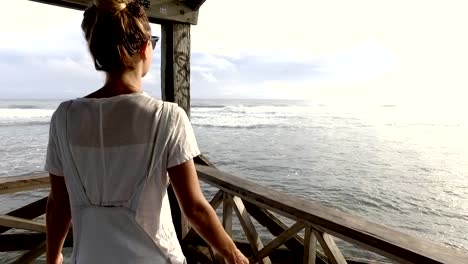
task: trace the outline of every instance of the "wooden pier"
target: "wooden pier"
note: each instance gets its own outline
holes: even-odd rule
[[[212,207],[222,209],[221,220],[225,229],[229,234],[233,235],[233,221],[237,219],[242,227],[244,239],[235,240],[239,247],[250,259],[252,263],[331,263],[335,264],[352,263],[383,263],[387,262],[408,263],[446,263],[461,264],[468,263],[468,253],[441,246],[359,217],[341,212],[270,189],[239,177],[227,174],[217,169],[203,156],[196,158],[198,175],[201,181],[217,190],[214,196],[210,197]],[[163,100],[177,102],[190,116],[190,27],[197,23],[199,9],[206,0],[159,0],[157,1],[145,1],[150,22],[161,24],[162,31],[161,88]],[[27,251],[13,263],[30,263],[45,252],[45,223],[37,219],[45,214],[47,196],[34,202],[0,216],[0,252]],[[220,259],[185,221],[170,188],[171,206],[175,226],[185,254],[189,263],[223,263]],[[49,184],[48,174],[37,173],[28,175],[0,178],[0,198],[6,194],[48,188]],[[375,260],[362,260],[343,254],[336,242],[336,238],[346,241],[364,250],[383,256]],[[32,0],[32,1],[81,10],[89,6],[92,0]],[[271,238],[266,240],[258,229],[260,225]],[[72,247],[71,231],[64,246]]]
[[[236,240],[239,247],[250,259],[252,263],[331,263],[335,264],[354,263],[448,263],[459,264],[468,263],[468,253],[437,245],[433,243],[369,221],[365,219],[329,208],[282,193],[230,174],[225,173],[215,168],[204,158],[196,158],[198,175],[201,181],[218,190],[210,199],[210,203],[214,209],[222,208],[221,221],[226,231],[232,235],[233,221],[236,217],[242,228],[245,240]],[[0,216],[0,252],[27,250],[15,263],[30,263],[45,252],[45,222],[34,220],[45,214],[46,196],[30,204]],[[182,245],[189,263],[223,263],[192,228],[182,236]],[[43,173],[0,179],[0,195],[16,192],[40,189],[48,186],[48,175]],[[379,254],[382,258],[371,260],[366,260],[344,255],[335,242],[336,238],[342,239],[364,250]],[[262,225],[272,238],[268,241],[263,240],[256,227]],[[72,246],[71,231],[65,245]],[[5,233],[11,229],[23,231]],[[289,219],[283,222],[279,217]]]

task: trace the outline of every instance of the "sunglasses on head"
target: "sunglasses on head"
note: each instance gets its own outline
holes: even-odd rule
[[[152,48],[155,49],[156,45],[157,41],[158,43],[159,37],[155,36],[151,36],[150,41],[152,45]]]

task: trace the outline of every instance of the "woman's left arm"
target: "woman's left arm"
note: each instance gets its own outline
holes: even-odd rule
[[[46,215],[47,249],[47,264],[61,264],[63,260],[63,257],[61,253],[66,236],[67,236],[71,221],[71,216],[69,198],[68,192],[65,184],[64,177],[50,174],[50,182],[51,188],[47,203]]]

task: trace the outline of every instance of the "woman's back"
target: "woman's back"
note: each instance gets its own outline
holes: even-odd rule
[[[139,263],[147,263],[151,259],[158,263],[184,263],[184,258],[175,234],[166,192],[168,182],[167,167],[176,165],[199,154],[188,120],[181,109],[177,105],[156,100],[143,93],[130,94],[100,99],[80,99],[63,103],[56,112],[52,121],[58,142],[56,151],[62,153],[62,158],[65,162],[62,170],[69,189],[75,240],[74,257],[78,263]],[[53,149],[48,160],[49,170],[63,165],[53,163]]]
[[[156,155],[161,156],[167,142],[167,123],[158,129],[161,119],[162,101],[155,100],[140,93],[136,93],[107,98],[97,99],[82,98],[74,101],[69,107],[67,115],[68,130],[68,140],[73,158],[77,168],[79,176],[84,186],[91,204],[98,205],[117,204],[130,199],[139,182],[143,180],[148,173],[150,157],[154,150]],[[152,143],[158,143],[154,147]]]

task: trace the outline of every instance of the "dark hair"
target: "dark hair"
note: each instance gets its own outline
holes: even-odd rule
[[[96,69],[108,72],[120,71],[134,68],[132,56],[139,51],[142,45],[151,38],[151,30],[147,16],[144,9],[139,0],[96,0],[94,4],[85,10],[83,20],[81,26],[88,44],[91,54],[94,60]]]

